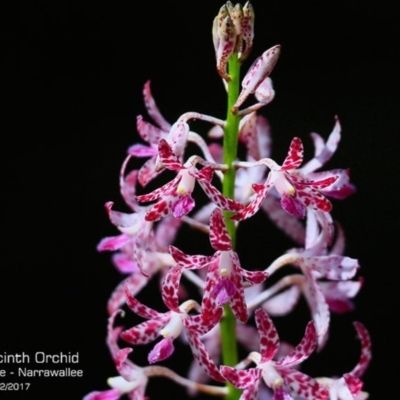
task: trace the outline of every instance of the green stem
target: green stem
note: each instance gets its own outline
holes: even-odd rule
[[[235,176],[235,168],[231,165],[237,159],[237,154],[239,127],[240,118],[237,114],[233,114],[231,110],[239,94],[240,76],[240,66],[237,53],[233,53],[228,63],[229,73],[231,80],[228,84],[228,104],[226,124],[223,145],[223,161],[228,167],[223,180],[222,187],[222,191],[224,195],[232,199],[234,198]],[[224,305],[224,316],[220,324],[222,348],[222,360],[224,365],[233,366],[238,363],[238,353],[236,335],[236,319],[229,305]],[[236,240],[236,230],[235,223],[230,220],[231,213],[224,211],[224,217],[228,232],[230,236],[233,248],[235,248]],[[225,400],[238,400],[241,394],[240,390],[235,388],[232,384],[227,383],[228,393]]]

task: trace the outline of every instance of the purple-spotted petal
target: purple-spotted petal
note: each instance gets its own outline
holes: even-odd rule
[[[286,170],[297,169],[301,164],[303,160],[304,149],[303,146],[301,139],[297,137],[294,137],[291,142],[288,153],[281,167],[282,170]]]
[[[217,302],[221,305],[225,305],[228,301],[229,302],[236,292],[237,290],[235,285],[231,280],[227,279],[221,279],[214,288],[213,290],[213,294],[216,298]]]
[[[272,71],[278,59],[280,52],[280,45],[277,45],[267,50],[258,58],[254,62],[243,79],[242,84],[242,89],[236,102],[232,109],[233,112],[235,113],[251,93],[254,93],[258,87],[269,75]]]
[[[168,308],[172,311],[176,312],[180,312],[179,307],[179,286],[182,273],[184,267],[180,265],[176,265],[170,269],[164,279],[162,286],[162,295],[163,301]]]
[[[163,314],[160,313],[143,304],[133,296],[130,290],[128,285],[125,286],[126,301],[129,308],[135,313],[143,318],[152,319],[160,318]]]
[[[218,34],[219,38],[217,51],[216,52],[217,66],[217,70],[219,74],[222,78],[226,80],[231,80],[230,76],[226,73],[228,59],[233,52],[235,47],[236,41],[236,32],[232,20],[228,14],[223,20],[218,30]]]
[[[144,187],[152,180],[162,173],[162,170],[156,171],[156,163],[157,157],[152,157],[143,164],[139,171],[138,176],[138,180],[141,186]]]
[[[193,355],[199,364],[211,378],[219,382],[225,382],[225,378],[222,376],[214,362],[209,355],[206,350],[204,345],[198,336],[190,330],[187,330],[187,335],[188,339]]]
[[[164,118],[160,112],[156,104],[151,91],[150,85],[150,81],[147,81],[144,86],[143,91],[143,95],[146,108],[148,113],[153,120],[163,131],[168,132],[170,131],[171,126]]]
[[[251,387],[255,384],[259,382],[262,374],[262,369],[256,368],[252,368],[245,370],[238,370],[232,367],[222,365],[220,368],[222,375],[238,389],[245,389]]]
[[[169,251],[172,256],[176,262],[182,266],[187,269],[197,269],[202,268],[209,264],[213,258],[212,256],[194,255],[187,255],[177,248],[171,245],[169,247]]]
[[[169,313],[162,315],[159,319],[155,319],[144,322],[134,327],[124,331],[121,334],[121,338],[127,342],[134,345],[145,344],[149,343],[154,340],[159,336],[161,330],[166,324],[170,318],[170,314]]]
[[[319,384],[316,380],[300,372],[293,369],[282,367],[275,367],[281,375],[284,381],[283,388],[288,392],[295,397],[299,396],[301,398],[307,400],[328,400],[329,396],[329,392],[327,388]]]
[[[168,131],[164,131],[150,123],[144,121],[142,116],[140,114],[136,119],[136,124],[137,130],[142,139],[153,146],[153,150],[156,152],[151,155],[157,155],[157,147],[156,147],[158,143],[161,138],[166,137]],[[128,149],[128,153],[130,153],[133,146]]]
[[[260,336],[260,345],[261,363],[265,363],[269,361],[274,357],[278,350],[279,346],[279,337],[274,325],[271,319],[265,311],[261,309],[257,309],[255,313],[255,317],[258,331]]]
[[[125,287],[129,285],[129,290],[132,295],[133,296],[139,292],[148,282],[148,278],[144,275],[140,273],[131,276],[126,279],[119,284],[114,290],[111,295],[107,304],[107,309],[109,314],[111,314],[119,308],[126,302]]]
[[[305,335],[302,340],[295,348],[292,352],[279,361],[274,364],[276,365],[290,367],[298,364],[308,358],[316,346],[317,340],[317,335],[315,325],[311,320],[306,327]]]
[[[253,201],[252,201],[245,207],[240,211],[230,218],[234,221],[240,221],[249,218],[255,214],[260,208],[266,196],[272,185],[272,183],[270,182],[263,185],[257,184],[253,184],[252,187],[256,194],[256,196]]]
[[[288,195],[284,193],[283,193],[281,198],[280,203],[282,207],[287,213],[296,218],[300,219],[304,219],[306,215],[306,208],[302,201],[298,198],[294,196]]]
[[[212,247],[216,250],[227,251],[232,249],[231,241],[227,230],[225,224],[222,212],[219,208],[215,208],[211,215],[210,222],[210,240]]]
[[[166,140],[162,139],[159,141],[158,150],[159,156],[162,163],[167,169],[178,171],[182,169],[183,167],[177,156],[174,154],[170,146]]]
[[[192,197],[190,193],[188,193],[184,195],[179,195],[177,199],[171,205],[171,209],[173,214],[175,218],[179,219],[188,214],[195,206],[195,201]]]
[[[225,196],[216,189],[210,182],[205,179],[198,179],[197,181],[200,185],[210,200],[223,210],[230,211],[240,211],[243,207],[243,205]]]
[[[136,197],[139,202],[148,202],[156,200],[162,196],[168,195],[179,183],[181,179],[181,175],[178,174],[175,178],[166,184],[161,187],[156,189],[150,193],[143,195],[138,196]]]
[[[356,367],[349,373],[357,377],[361,377],[364,373],[368,366],[371,360],[372,355],[371,350],[371,341],[370,336],[367,330],[363,324],[359,322],[354,322],[354,325],[357,331],[358,337],[361,342],[361,354],[360,359]]]

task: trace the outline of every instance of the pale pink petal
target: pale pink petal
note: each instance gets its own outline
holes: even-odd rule
[[[148,113],[153,120],[163,131],[169,132],[171,126],[164,118],[160,112],[153,98],[150,86],[150,81],[147,81],[144,86],[143,91],[143,95],[145,103],[146,108]]]
[[[115,389],[110,389],[112,390],[100,391],[95,391],[90,393],[85,396],[82,400],[119,400],[122,395],[119,391]]]
[[[258,351],[260,347],[260,339],[257,331],[254,326],[240,324],[236,324],[236,329],[237,339],[240,344],[245,347],[246,350],[251,351]]]
[[[258,160],[261,158],[259,148],[257,133],[257,118],[256,111],[252,113],[247,115],[242,119],[239,134],[239,139],[246,144],[247,149],[248,153],[254,160]]]
[[[117,341],[118,343],[119,336],[123,328],[124,327],[120,327],[114,328],[115,319],[118,315],[123,313],[123,311],[121,310],[116,310],[109,316],[107,326],[107,337],[106,342],[109,350],[114,361],[119,351],[120,350]]]
[[[358,337],[361,342],[361,354],[359,362],[356,367],[349,373],[357,377],[361,377],[369,365],[371,360],[372,355],[371,350],[371,339],[369,334],[367,330],[363,324],[359,322],[354,322],[354,325],[357,331]]]
[[[97,246],[97,250],[100,251],[113,251],[118,250],[126,244],[130,242],[131,241],[131,237],[126,234],[122,234],[117,236],[111,237],[107,237],[101,240],[99,244]]]
[[[171,147],[172,151],[175,155],[175,156],[180,157],[183,153],[184,149],[186,145],[189,132],[189,126],[184,119],[179,119],[176,123],[172,125],[171,129],[166,139],[166,140]]]
[[[262,308],[270,315],[275,316],[284,316],[291,312],[297,304],[299,300],[301,293],[297,285],[293,285],[288,289],[280,293],[269,299],[262,304]]]
[[[255,92],[255,96],[256,98],[260,103],[260,105],[264,106],[268,104],[273,100],[275,96],[275,92],[272,85],[272,81],[270,77],[268,77],[262,81],[258,87]]]
[[[342,313],[354,310],[354,303],[348,299],[355,297],[355,296],[359,291],[364,280],[360,278],[358,281],[350,281],[328,282],[320,282],[320,287],[325,297],[327,303],[331,311],[338,313]]]
[[[155,178],[162,173],[163,170],[156,171],[156,163],[157,157],[152,157],[143,164],[139,171],[138,176],[138,180],[142,187],[145,187],[151,180]]]
[[[138,178],[138,171],[134,170],[130,172],[125,176],[125,170],[129,161],[131,157],[127,156],[121,168],[120,173],[120,177],[119,181],[120,185],[120,192],[124,200],[133,210],[138,212],[140,211],[140,207],[136,200],[136,185]]]
[[[148,251],[151,250],[154,244],[153,235],[153,225],[151,221],[149,222],[144,219],[134,239],[134,248],[133,252],[134,258],[139,268],[144,275],[148,275],[152,269],[151,262],[151,258],[149,255]]]
[[[298,218],[292,216],[285,212],[280,205],[280,203],[276,197],[271,195],[272,196],[266,196],[265,200],[262,204],[263,209],[269,217],[275,224],[279,228],[287,235],[298,244],[304,244],[305,240],[305,230],[303,225]]]
[[[135,273],[140,271],[140,270],[136,262],[134,261],[125,254],[121,253],[115,253],[112,257],[112,262],[119,272],[126,274],[130,274]]]
[[[168,248],[169,245],[174,242],[182,222],[178,219],[171,216],[169,216],[160,221],[156,229],[155,235],[155,239],[158,245],[162,248]]]
[[[139,115],[136,120],[136,124],[137,130],[142,139],[153,146],[153,148],[157,154],[157,146],[160,139],[167,136],[169,129],[165,131],[155,126],[154,125],[143,120],[143,116]],[[129,153],[129,148],[128,151]]]
[[[140,273],[137,274],[135,274],[121,282],[114,290],[111,295],[107,304],[107,309],[109,314],[111,314],[119,308],[126,302],[125,287],[128,284],[130,292],[133,296],[137,294],[148,282],[148,278],[144,275]]]
[[[115,360],[116,367],[119,373],[126,381],[130,382],[136,379],[137,369],[131,361],[126,357],[134,350],[131,348],[125,348],[118,351],[115,356],[114,360]]]
[[[329,137],[327,142],[322,147],[321,138],[317,134],[312,135],[314,142],[316,146],[316,154],[314,158],[305,164],[302,168],[302,173],[308,173],[314,171],[318,169],[322,166],[329,161],[333,154],[335,152],[341,137],[341,129],[339,121],[336,116],[336,122],[332,132]]]
[[[316,329],[318,338],[318,352],[324,346],[328,336],[328,329],[330,320],[330,316],[329,309],[323,294],[315,278],[310,271],[303,271],[307,277],[306,283],[303,285],[303,289],[306,299],[311,311],[313,320],[315,324]]]
[[[105,208],[108,214],[109,218],[112,223],[118,227],[131,227],[135,225],[143,219],[143,216],[137,213],[124,213],[112,210],[113,202],[108,202],[105,204]]]
[[[312,257],[305,259],[305,265],[321,274],[322,276],[332,280],[347,280],[352,278],[356,273],[359,267],[358,260],[347,257],[333,255],[327,256],[318,256]]]

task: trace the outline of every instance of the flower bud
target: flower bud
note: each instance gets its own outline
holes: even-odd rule
[[[257,58],[254,62],[245,76],[242,82],[242,90],[235,104],[232,109],[232,113],[236,113],[239,107],[240,107],[250,94],[255,92],[258,88],[261,83],[269,76],[273,69],[277,61],[280,54],[280,45],[277,45],[265,51],[259,58]]]

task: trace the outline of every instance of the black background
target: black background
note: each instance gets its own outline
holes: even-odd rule
[[[185,111],[198,111],[224,118],[225,100],[222,84],[215,71],[211,34],[212,21],[222,2],[162,1],[129,2],[111,1],[32,1],[22,3],[17,30],[4,31],[6,42],[16,44],[4,59],[11,72],[2,77],[13,86],[9,103],[12,114],[6,109],[1,158],[6,161],[3,182],[4,197],[3,260],[0,276],[0,303],[2,319],[0,351],[10,353],[43,351],[49,354],[79,351],[84,378],[35,378],[28,393],[14,393],[15,398],[37,399],[43,395],[58,399],[81,399],[88,391],[107,389],[106,379],[116,373],[104,342],[107,316],[105,306],[109,295],[121,278],[109,262],[109,254],[98,254],[95,247],[101,238],[116,234],[102,207],[106,201],[115,200],[117,209],[127,211],[120,199],[118,188],[118,172],[128,146],[136,142],[135,116],[145,113],[142,97],[142,85],[151,78],[154,96],[164,116],[172,123]],[[314,375],[341,374],[350,370],[356,362],[359,349],[351,322],[359,319],[369,328],[373,342],[373,362],[365,376],[365,387],[375,399],[396,389],[388,384],[391,372],[385,361],[397,351],[394,332],[398,317],[394,310],[398,299],[396,275],[397,262],[397,203],[398,93],[394,87],[396,75],[397,25],[394,9],[381,1],[372,7],[337,1],[266,2],[255,0],[256,21],[254,49],[242,71],[268,47],[281,43],[282,55],[272,75],[277,98],[260,112],[269,119],[273,132],[273,158],[282,161],[292,136],[300,136],[306,145],[306,158],[312,154],[309,132],[316,131],[326,138],[333,127],[335,114],[339,116],[343,128],[341,145],[328,167],[349,167],[358,193],[344,202],[335,202],[333,216],[346,228],[347,255],[359,259],[365,284],[356,301],[357,309],[350,315],[332,318],[333,331],[326,350],[308,367]],[[263,217],[243,225],[238,247],[244,267],[268,263],[292,245],[281,233],[268,228],[261,251],[249,234],[260,236],[261,228],[269,222]],[[186,393],[163,379],[149,385],[149,394],[153,400],[170,393],[166,398],[184,398]],[[290,329],[280,337],[298,342],[306,322],[300,312],[279,326]],[[185,358],[175,354],[171,361],[183,374],[186,369]],[[141,299],[159,297],[154,284]],[[204,124],[198,126],[202,134],[206,132]],[[190,242],[180,237],[181,246]]]

